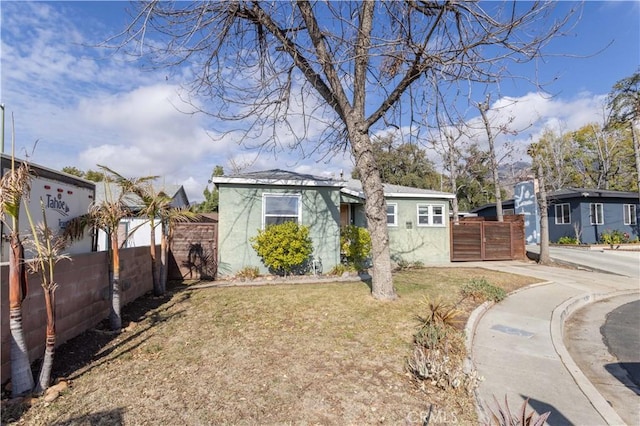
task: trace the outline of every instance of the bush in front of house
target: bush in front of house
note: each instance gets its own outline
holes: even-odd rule
[[[574,237],[568,236],[563,236],[558,239],[557,244],[564,245],[579,245],[580,243],[578,239]]]
[[[341,254],[348,266],[352,266],[357,270],[365,269],[367,259],[370,255],[371,251],[371,238],[367,229],[353,225],[349,225],[341,228],[340,236]]]
[[[630,237],[629,233],[624,232],[617,230],[607,230],[600,235],[600,242],[604,244],[615,245],[617,244],[628,243],[630,242]]]
[[[265,266],[271,271],[279,275],[289,275],[293,273],[303,273],[308,264],[313,248],[312,242],[309,236],[309,228],[291,221],[280,224],[267,226],[264,230],[259,230],[257,235],[250,239],[252,246],[262,260]]]

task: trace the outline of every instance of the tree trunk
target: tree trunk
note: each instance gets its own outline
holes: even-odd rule
[[[370,233],[372,246],[372,294],[374,298],[381,300],[393,300],[397,298],[392,280],[387,219],[387,212],[383,186],[372,151],[367,148],[371,146],[368,134],[353,132],[350,138],[352,142],[352,149],[356,163],[356,167],[360,175],[365,196],[365,213],[367,221],[367,227]]]
[[[168,276],[167,257],[168,259],[168,239],[167,237],[164,223],[160,225],[162,226],[161,240],[160,265],[160,287],[163,294],[166,292],[166,288]]]
[[[458,216],[459,214],[459,209],[457,197],[457,177],[456,164],[454,156],[454,152],[453,141],[449,145],[449,179],[450,183],[451,191],[454,195],[452,202],[452,215],[454,224],[458,224],[459,220]]]
[[[39,394],[43,392],[49,387],[54,357],[56,337],[55,324],[55,298],[54,300],[55,283],[52,283],[47,286],[43,287],[47,317],[46,334],[45,351],[43,360],[37,385],[35,392]]]
[[[25,395],[33,390],[34,382],[33,375],[30,366],[29,358],[22,323],[22,302],[26,294],[26,282],[25,267],[22,261],[23,257],[23,247],[17,234],[13,232],[10,238],[9,269],[9,314],[11,339],[10,354],[11,364],[12,396],[15,397]]]
[[[640,201],[640,119],[636,119],[631,122],[631,126],[632,140],[634,149],[636,168],[637,176],[637,180],[639,199]]]
[[[487,98],[486,102],[479,104],[478,108],[479,108],[484,125],[488,140],[490,164],[492,173],[492,178],[495,190],[496,210],[496,214],[498,222],[503,222],[503,214],[500,183],[497,160],[495,150],[495,138],[488,118],[486,114],[489,107],[489,98]]]
[[[117,232],[112,232],[111,238],[112,242],[112,265],[110,289],[110,300],[111,304],[110,309],[110,326],[112,331],[119,332],[122,325],[120,305],[120,288],[119,277],[120,273],[119,260],[119,250]]]
[[[548,203],[544,175],[541,162],[538,161],[537,169],[538,171],[539,193],[540,196],[538,201],[540,209],[540,250],[538,262],[540,264],[546,265],[551,263],[549,252],[549,240],[548,217]]]
[[[150,247],[151,269],[153,285],[154,296],[161,296],[164,292],[162,289],[158,272],[157,262],[156,255],[155,232],[155,223],[153,218],[151,218],[149,224],[150,222]]]

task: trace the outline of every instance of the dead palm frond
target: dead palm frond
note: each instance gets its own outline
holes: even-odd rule
[[[16,227],[16,223],[19,216],[20,205],[22,199],[28,196],[30,189],[31,176],[29,167],[27,162],[21,162],[18,168],[13,167],[12,169],[0,178],[0,216],[3,223],[13,231],[17,231]],[[7,220],[11,217],[11,221]]]

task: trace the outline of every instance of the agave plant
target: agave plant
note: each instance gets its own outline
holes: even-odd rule
[[[25,241],[25,245],[31,248],[34,255],[33,260],[27,263],[28,268],[34,273],[41,272],[41,283],[45,300],[46,316],[46,332],[45,351],[39,377],[34,390],[38,395],[47,389],[50,383],[51,372],[53,364],[56,338],[55,292],[58,286],[54,278],[54,268],[56,263],[61,260],[70,258],[62,253],[66,245],[66,240],[60,235],[55,235],[48,226],[46,218],[44,203],[41,197],[40,202],[43,222],[36,225],[25,203],[25,209],[30,226],[33,238]]]
[[[0,217],[5,226],[10,230],[9,241],[10,246],[9,257],[9,310],[11,341],[10,357],[11,361],[12,393],[14,397],[29,393],[33,388],[34,381],[30,366],[22,322],[22,303],[27,294],[27,283],[24,262],[24,248],[19,235],[19,220],[21,200],[29,193],[31,177],[27,162],[21,162],[20,166],[16,168],[13,154],[11,170],[0,178]]]
[[[509,426],[543,426],[551,413],[549,412],[543,413],[536,417],[536,412],[534,411],[527,413],[528,398],[524,401],[519,411],[515,413],[512,412],[508,404],[507,398],[505,395],[504,407],[499,403],[494,396],[495,410],[488,406],[488,409],[491,414],[491,420],[484,425]]]

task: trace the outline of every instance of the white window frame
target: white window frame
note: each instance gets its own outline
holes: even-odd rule
[[[266,217],[275,217],[294,218],[296,219],[296,223],[301,224],[302,222],[302,211],[301,194],[291,193],[262,193],[262,229],[265,229],[266,225]],[[266,211],[267,203],[268,198],[297,198],[297,211],[295,215],[272,215],[274,214],[267,215]]]
[[[637,218],[636,205],[634,204],[624,204],[623,207],[623,221],[624,225],[636,225],[637,223]]]
[[[567,225],[571,224],[571,211],[569,203],[564,203],[560,204],[555,204],[555,225]],[[565,208],[568,214],[568,221],[564,222],[564,218]],[[560,208],[560,212],[559,209],[557,209]]]
[[[416,206],[416,222],[418,227],[446,227],[445,217],[446,215],[446,206],[443,204],[419,203]],[[441,217],[441,223],[434,223],[434,217]],[[438,207],[442,210],[440,214],[434,214],[434,208],[439,208]],[[421,214],[420,210],[425,207],[427,208],[427,214]],[[426,216],[427,220],[427,223],[421,223],[420,218]]]
[[[604,225],[604,211],[602,203],[590,203],[590,210],[589,214],[590,218],[590,225]]]
[[[386,207],[387,225],[391,227],[397,227],[398,225],[398,204],[396,203],[387,203]],[[393,221],[389,223],[389,219],[391,215],[393,217]],[[392,207],[393,211],[391,214],[389,211],[390,207],[391,209]]]

